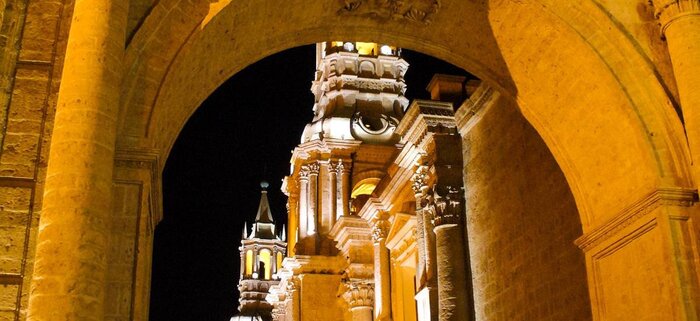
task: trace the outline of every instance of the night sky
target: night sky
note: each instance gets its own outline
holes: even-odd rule
[[[299,142],[303,128],[312,117],[313,96],[309,90],[315,69],[315,46],[305,46],[288,50],[266,58],[239,72],[219,87],[192,116],[180,134],[169,156],[163,174],[164,218],[156,228],[154,245],[150,313],[150,321],[227,321],[237,311],[238,301],[237,285],[239,272],[239,245],[244,221],[252,222],[255,216],[260,196],[259,182],[264,179],[270,183],[269,198],[275,221],[280,225],[286,222],[285,197],[280,191],[281,179],[288,174],[291,151]],[[403,49],[403,57],[411,64],[405,78],[408,85],[407,98],[430,98],[425,88],[434,73],[468,75],[465,71],[431,57]]]

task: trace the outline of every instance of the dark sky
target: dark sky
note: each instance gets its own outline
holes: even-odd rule
[[[154,245],[150,313],[150,321],[227,321],[236,311],[238,304],[237,286],[239,271],[239,257],[238,248],[244,221],[252,222],[256,213],[260,195],[259,182],[264,179],[270,182],[269,197],[274,218],[279,224],[286,223],[285,197],[280,191],[281,179],[288,174],[291,151],[299,142],[303,128],[312,117],[313,96],[309,90],[315,69],[315,46],[304,46],[279,53],[264,59],[239,72],[219,87],[192,116],[180,134],[169,156],[163,173],[164,219],[156,228]],[[441,73],[466,75],[465,71],[431,57],[403,49],[403,57],[411,64],[406,76],[408,98],[429,98],[425,88],[434,73]]]

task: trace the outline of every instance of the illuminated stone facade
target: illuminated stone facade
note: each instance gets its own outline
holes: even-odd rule
[[[256,60],[291,47],[334,39],[388,43],[443,59],[469,71],[484,82],[452,115],[441,115],[441,127],[421,126],[436,116],[418,110],[442,110],[442,102],[413,102],[427,107],[410,109],[394,129],[401,147],[377,144],[377,159],[385,159],[369,199],[354,207],[355,216],[326,216],[332,210],[320,206],[314,213],[324,219],[291,249],[302,249],[278,272],[286,287],[272,292],[278,299],[272,314],[313,317],[314,305],[339,306],[337,314],[321,319],[368,318],[369,284],[373,284],[372,315],[386,319],[389,305],[392,320],[410,320],[414,303],[419,318],[450,318],[448,307],[466,304],[450,296],[442,308],[433,302],[443,293],[461,293],[462,288],[442,288],[446,280],[471,280],[466,312],[477,320],[695,320],[699,318],[700,284],[699,224],[697,198],[700,141],[698,80],[700,65],[699,0],[567,1],[556,0],[486,1],[438,0],[375,1],[181,0],[0,0],[0,287],[0,320],[147,320],[153,229],[162,217],[160,175],[173,143],[190,115],[221,83]],[[463,186],[441,180],[441,144],[454,138],[455,130],[460,136]],[[309,182],[330,182],[328,157],[321,154],[307,168]],[[459,270],[439,234],[450,239],[463,235],[465,270]],[[448,204],[463,201],[450,191],[464,187],[464,228],[457,234]],[[391,273],[390,301],[384,285],[374,279],[374,269]],[[291,200],[302,193],[296,176],[287,182]],[[302,289],[308,285],[328,294],[315,301]],[[363,171],[358,161],[342,167],[353,175]],[[309,139],[326,130],[319,126],[308,129]],[[348,178],[348,191],[357,183]]]

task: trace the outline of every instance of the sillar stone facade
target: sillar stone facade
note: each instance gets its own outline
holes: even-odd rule
[[[273,290],[275,313],[303,320],[318,319],[320,305],[330,313],[322,318],[410,320],[414,303],[416,318],[495,320],[697,320],[700,315],[700,274],[698,189],[700,156],[700,2],[696,0],[567,1],[555,0],[484,1],[438,0],[371,1],[241,0],[0,0],[0,289],[0,320],[147,320],[153,230],[162,217],[160,175],[172,145],[191,113],[225,80],[260,58],[292,47],[331,40],[364,41],[420,51],[463,68],[482,81],[463,103],[451,105],[438,95],[403,112],[398,80],[400,56],[390,54],[356,65],[357,78],[333,84],[322,69],[317,78],[317,114],[293,159],[294,170],[287,181],[291,216],[300,218],[288,233],[291,257],[277,273],[285,287]],[[361,104],[349,114],[351,102],[336,100],[331,84],[375,93],[382,99]],[[311,307],[307,288],[330,294]],[[349,119],[350,137],[329,119]],[[356,58],[335,64],[339,73]],[[344,201],[317,198],[348,195]],[[380,71],[379,79],[362,79]],[[348,55],[341,50],[324,54]]]

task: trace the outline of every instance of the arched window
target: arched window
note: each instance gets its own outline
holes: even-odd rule
[[[277,268],[278,272],[282,267],[282,265],[283,257],[282,252],[277,252],[276,258]]]
[[[262,249],[258,254],[259,268],[258,272],[261,277],[265,279],[271,279],[271,257],[272,255],[270,249]]]
[[[245,260],[246,260],[245,269],[245,275],[248,276],[252,275],[253,271],[253,252],[252,250],[248,250],[246,253]]]

